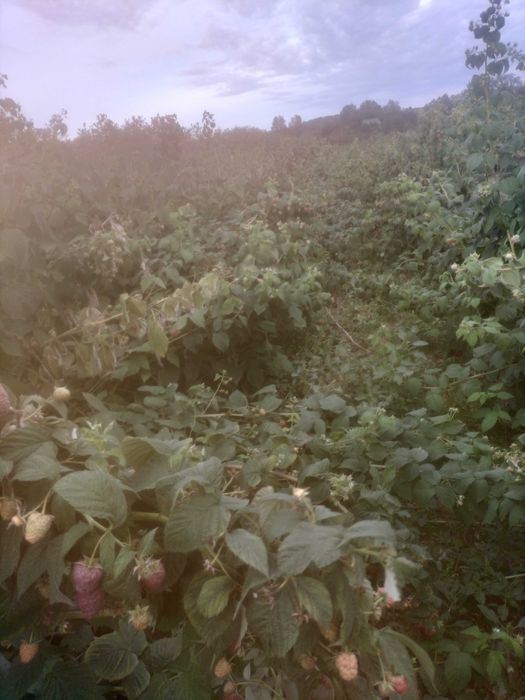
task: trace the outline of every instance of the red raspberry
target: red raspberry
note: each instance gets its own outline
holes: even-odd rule
[[[153,593],[160,592],[163,588],[166,576],[166,572],[163,562],[159,559],[149,558],[139,562],[135,568],[135,570],[144,587],[149,591]]]
[[[36,642],[32,642],[22,641],[19,648],[19,656],[21,663],[26,664],[30,662],[34,658],[38,652],[39,648],[39,644]]]
[[[408,689],[409,685],[408,686],[408,681],[405,676],[394,676],[390,678],[390,682],[393,688],[398,694],[402,695],[406,693]]]
[[[84,561],[78,561],[73,564],[72,574],[73,584],[76,593],[91,593],[100,587],[104,574],[102,567],[98,564],[91,565]]]
[[[75,597],[77,605],[85,620],[92,620],[104,607],[105,599],[104,591],[100,588],[90,592],[77,592]]]

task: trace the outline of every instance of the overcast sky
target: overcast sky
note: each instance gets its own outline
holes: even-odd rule
[[[474,43],[468,25],[489,3],[483,0],[0,0],[0,71],[9,75],[7,94],[21,103],[24,113],[39,126],[62,107],[68,111],[68,122],[73,134],[84,122],[91,124],[100,112],[120,123],[132,115],[176,114],[185,126],[199,120],[204,108],[214,113],[219,126],[251,125],[269,129],[273,116],[300,114],[304,119],[338,113],[344,105],[373,98],[382,104],[391,98],[406,106],[419,106],[444,93],[460,92],[472,74],[464,67],[464,49]],[[525,44],[525,0],[512,0],[503,39]]]

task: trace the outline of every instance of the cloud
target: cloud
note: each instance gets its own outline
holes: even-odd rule
[[[59,24],[70,25],[113,26],[123,28],[134,27],[151,4],[148,0],[18,0],[18,6],[24,8],[49,21]]]
[[[5,39],[2,54],[2,71],[9,74],[10,93],[40,124],[61,107],[67,108],[74,126],[93,121],[99,111],[120,122],[133,114],[178,113],[180,120],[196,121],[205,107],[216,114],[219,125],[230,126],[239,123],[269,126],[272,113],[300,114],[305,118],[338,112],[343,105],[370,99],[385,101],[392,97],[404,105],[419,105],[441,94],[457,92],[465,86],[471,74],[464,67],[464,49],[474,43],[467,24],[480,13],[479,0],[380,0],[365,3],[360,0],[232,0],[68,0],[4,0],[1,6],[0,37]],[[525,3],[510,3],[511,17],[504,31],[504,40],[520,40],[520,29],[525,25]]]

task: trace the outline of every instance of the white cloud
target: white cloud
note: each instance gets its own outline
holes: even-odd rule
[[[464,49],[473,43],[467,23],[480,14],[479,0],[376,0],[372,3],[348,0],[237,0],[113,0],[4,0],[0,5],[0,38],[3,42],[1,70],[9,75],[9,94],[20,102],[25,112],[40,124],[61,107],[68,109],[72,127],[92,122],[100,111],[119,122],[135,113],[148,117],[158,112],[177,113],[183,123],[197,120],[205,108],[215,113],[220,126],[232,126],[236,123],[270,126],[272,114],[318,116],[339,111],[344,104],[358,103],[368,98],[382,101],[391,98],[416,106],[442,93],[459,91],[471,76],[464,66]],[[514,2],[504,39],[519,41],[525,15],[524,6]]]

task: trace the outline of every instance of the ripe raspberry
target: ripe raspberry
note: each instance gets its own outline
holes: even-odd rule
[[[58,387],[54,389],[53,396],[53,400],[60,402],[67,402],[71,398],[71,394],[70,390],[65,387]]]
[[[9,396],[7,392],[2,384],[0,384],[0,422],[7,418],[10,413],[11,409],[11,402]]]
[[[98,564],[91,565],[84,561],[78,561],[73,564],[72,575],[74,590],[78,593],[90,593],[100,587],[104,574],[103,568]]]
[[[50,530],[54,517],[51,515],[38,512],[34,512],[29,515],[26,521],[25,540],[32,544],[36,543],[42,540],[48,532]]]
[[[19,648],[19,656],[21,663],[26,664],[30,662],[34,658],[38,652],[39,648],[39,644],[35,642],[22,641]]]
[[[135,568],[135,572],[137,573],[139,579],[147,590],[153,593],[160,592],[163,588],[166,575],[165,567],[162,561],[158,559],[149,558],[139,562]]]
[[[299,657],[298,661],[302,668],[306,671],[313,671],[316,667],[316,659],[308,654],[304,654]]]
[[[5,521],[10,520],[18,513],[18,506],[16,500],[7,498],[3,499],[0,499],[0,518]]]
[[[358,659],[354,653],[342,652],[336,657],[335,664],[339,674],[342,680],[349,681],[353,680],[359,675]]]
[[[389,679],[391,684],[393,688],[398,694],[402,695],[406,693],[408,689],[409,685],[408,686],[408,681],[405,676],[394,676]]]
[[[231,674],[232,669],[231,665],[225,657],[222,657],[216,662],[213,672],[216,678],[224,678]]]
[[[141,606],[137,605],[134,610],[128,611],[128,617],[131,625],[137,630],[144,630],[151,626],[153,622],[153,617],[149,610],[149,606]]]
[[[96,616],[104,607],[105,599],[104,591],[100,588],[98,588],[91,592],[85,593],[78,592],[75,596],[77,606],[85,619],[90,620]]]

